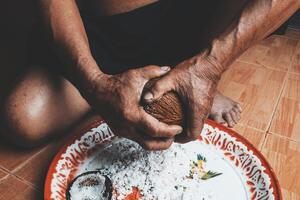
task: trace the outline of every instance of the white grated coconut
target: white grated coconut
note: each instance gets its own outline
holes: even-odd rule
[[[86,162],[83,167],[84,170],[95,169],[99,170],[103,174],[108,176],[111,180],[114,188],[120,196],[113,196],[113,200],[124,200],[125,197],[132,192],[132,187],[136,187],[140,190],[142,195],[141,200],[206,200],[217,199],[214,195],[213,188],[208,189],[205,185],[206,181],[201,179],[198,173],[191,176],[191,167],[193,162],[197,161],[197,155],[202,152],[196,152],[195,148],[191,148],[192,143],[182,145],[180,144],[173,144],[169,150],[156,152],[143,150],[138,144],[126,139],[119,139],[103,150],[96,156]]]

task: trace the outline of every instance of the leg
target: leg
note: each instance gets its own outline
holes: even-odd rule
[[[86,115],[90,112],[90,108],[86,101],[81,96],[75,87],[63,78],[45,69],[36,67],[28,69],[15,84],[14,88],[9,91],[3,99],[3,103],[1,103],[1,132],[13,142],[26,147],[31,147],[39,145],[45,142],[52,137],[62,134],[69,128],[77,123]]]
[[[202,25],[207,30],[202,33],[202,44],[204,44],[204,48],[216,37],[221,33],[231,24],[234,19],[239,13],[244,6],[247,0],[235,0],[221,1],[214,0],[210,1],[207,1],[207,7],[206,11],[203,11],[202,16],[209,16],[209,20],[200,21]],[[214,120],[219,123],[225,124],[232,127],[239,122],[242,109],[240,104],[227,97],[223,95],[219,92],[217,92],[216,96],[215,96],[211,112],[209,116],[210,119]]]
[[[3,20],[4,27],[1,32],[0,59],[1,72],[0,77],[0,133],[8,138],[13,142],[26,147],[36,146],[46,141],[52,137],[61,134],[90,112],[90,107],[80,95],[75,87],[50,68],[36,67],[29,67],[27,62],[28,56],[27,57],[28,47],[32,46],[33,41],[29,41],[29,37],[32,29],[35,23],[35,6],[33,1],[17,1],[13,0],[1,3],[1,16],[0,20]]]
[[[202,35],[204,39],[205,37],[207,41],[211,41],[229,26],[229,25],[238,14],[248,0],[230,0],[225,2],[214,2],[210,5],[214,6],[207,10],[210,11],[215,7],[215,12],[211,12],[211,19],[208,25],[208,31]],[[240,117],[242,110],[240,104],[227,97],[223,95],[219,92],[217,92],[216,96],[215,96],[211,112],[209,116],[210,119],[214,120],[219,123],[229,125],[227,126],[232,127],[240,121]]]

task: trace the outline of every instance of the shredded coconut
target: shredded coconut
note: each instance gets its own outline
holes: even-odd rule
[[[67,197],[71,200],[108,200],[108,199],[104,194],[105,190],[106,192],[105,178],[102,174],[96,172],[96,173],[92,174],[88,174],[83,176],[80,176],[73,182],[69,192],[71,197]]]
[[[204,167],[206,160],[199,160],[199,153],[194,148],[190,148],[191,144],[173,144],[169,150],[155,152],[143,150],[138,144],[126,139],[119,139],[103,150],[95,157],[84,164],[84,169],[95,168],[100,171],[101,174],[106,175],[111,179],[113,187],[118,195],[114,194],[112,200],[124,200],[127,195],[131,193],[133,187],[138,188],[142,195],[141,200],[206,200],[217,199],[213,194],[212,189],[208,190],[204,187],[205,183],[204,174],[205,174]]]

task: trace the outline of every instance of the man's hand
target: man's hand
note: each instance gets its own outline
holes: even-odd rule
[[[160,79],[157,80],[143,97],[144,101],[149,103],[161,98],[167,91],[176,91],[181,99],[184,106],[185,117],[184,122],[184,132],[176,137],[176,141],[184,143],[197,139],[202,130],[204,121],[207,117],[210,111],[216,90],[216,86],[221,74],[220,67],[213,63],[213,61],[207,57],[205,53],[197,57],[194,57],[183,62],[178,65],[166,75]]]
[[[93,90],[90,94],[90,97],[87,98],[92,107],[98,111],[99,113],[109,125],[113,132],[117,135],[136,141],[144,148],[150,150],[161,150],[169,148],[173,142],[176,135],[182,132],[182,128],[180,126],[164,124],[145,112],[143,108],[140,104],[141,97],[144,86],[150,79],[160,77],[168,73],[170,69],[169,67],[147,66],[148,67],[130,70],[121,74],[112,76],[103,74],[96,77],[93,81]]]

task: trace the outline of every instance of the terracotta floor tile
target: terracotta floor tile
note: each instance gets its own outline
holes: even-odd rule
[[[254,129],[253,128],[240,125],[236,125],[234,128],[234,130],[238,133],[243,136],[250,142],[259,150],[261,149],[266,133],[262,131]]]
[[[287,29],[285,35],[286,36],[293,39],[300,39],[300,31],[298,31],[291,29]]]
[[[0,180],[8,174],[4,171],[0,169]]]
[[[263,147],[262,152],[266,157],[273,168],[279,180],[281,187],[283,188],[284,200],[300,199],[300,175],[299,177],[300,171],[300,143],[290,141],[281,137],[270,134],[268,134],[265,143]]]
[[[47,173],[49,165],[50,165],[53,158],[56,154],[62,145],[62,142],[53,142],[53,143],[49,145],[35,156],[21,168],[17,171],[15,173],[17,176],[22,178],[29,182],[39,189],[42,190]]]
[[[299,39],[297,47],[293,55],[293,58],[290,70],[290,72],[296,73],[300,74],[300,41]]]
[[[298,40],[293,39],[286,37],[273,35],[265,40],[254,46],[245,52],[239,59],[239,60],[249,62],[249,63],[260,64],[264,66],[281,70],[287,71],[291,63],[293,54],[296,48]]]
[[[288,78],[283,94],[281,98],[278,106],[275,113],[270,130],[271,133],[275,133],[292,139],[300,142],[300,75],[289,74]]]
[[[219,90],[225,95],[230,97],[242,105],[243,109],[242,117],[240,123],[246,125],[265,131],[267,130],[271,119],[273,111],[275,108],[285,80],[286,72],[275,70],[247,63],[236,61],[223,76],[218,86]]]
[[[39,148],[31,150],[26,150],[18,148],[16,146],[5,143],[0,137],[0,166],[10,171],[11,171],[15,170],[18,166],[24,162],[35,154],[41,149]]]
[[[12,176],[10,176],[6,178],[1,182],[0,183],[0,200],[40,200],[42,199],[41,192],[38,191],[32,187],[24,183],[18,179]]]
[[[284,199],[285,200],[298,200],[300,199],[300,195],[296,193],[292,192],[289,191],[282,188],[282,192]]]

